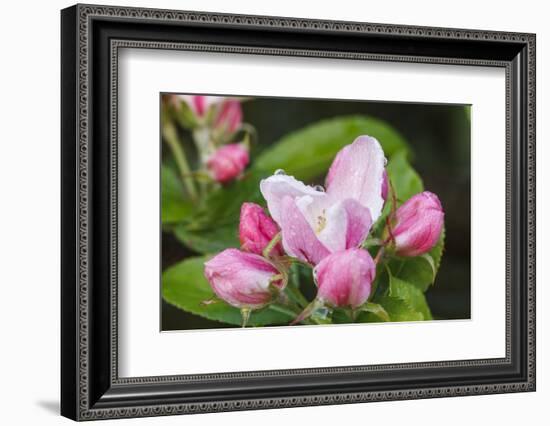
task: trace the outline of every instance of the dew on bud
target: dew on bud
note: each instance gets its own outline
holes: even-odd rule
[[[286,175],[286,173],[284,169],[277,169],[274,173],[274,175]]]

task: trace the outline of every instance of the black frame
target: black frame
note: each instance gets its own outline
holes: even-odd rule
[[[61,413],[71,419],[80,420],[298,406],[510,392],[535,390],[535,35],[527,34],[297,19],[83,5],[76,5],[61,11],[62,126],[62,270]],[[117,150],[116,139],[117,107],[117,50],[126,47],[308,56],[348,59],[491,66],[506,68],[507,111],[506,220],[507,339],[506,358],[372,366],[358,366],[181,376],[119,378],[117,364]]]

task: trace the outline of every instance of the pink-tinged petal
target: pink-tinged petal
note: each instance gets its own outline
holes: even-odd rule
[[[335,252],[357,247],[361,245],[367,237],[371,227],[372,222],[369,209],[360,204],[357,200],[351,199],[347,199],[338,202],[326,210],[324,227],[318,232],[318,237],[321,241],[331,252]]]
[[[294,177],[282,174],[276,174],[260,181],[260,189],[263,196],[267,203],[269,212],[272,218],[281,226],[281,218],[282,202],[285,197],[290,197],[292,199],[308,195],[314,198],[327,196],[326,194],[304,184],[300,181],[296,180]]]
[[[255,254],[243,252],[236,249],[227,249],[205,263],[205,275],[216,295],[234,307],[257,309],[262,307],[271,301],[272,297],[269,285],[275,275],[279,274],[278,270],[264,258]],[[285,283],[276,280],[273,284],[282,288]]]
[[[243,203],[241,207],[239,230],[239,236],[241,244],[243,250],[261,255],[263,251],[279,231],[279,227],[270,217],[266,215],[262,207],[253,203]],[[271,252],[270,255],[280,256],[284,254],[281,243],[277,243]]]
[[[226,183],[238,177],[249,163],[249,157],[248,150],[241,144],[236,143],[223,146],[216,151],[207,161],[207,167],[211,173],[212,177],[218,182],[222,183]]]
[[[355,200],[353,199],[343,200],[342,204],[347,216],[346,237],[346,244],[345,248],[348,249],[358,247],[366,240],[373,223],[369,209],[365,207]]]
[[[383,178],[382,188],[381,193],[383,200],[386,201],[387,199],[388,194],[389,190],[389,178],[386,169],[384,169]]]
[[[316,264],[330,253],[317,237],[315,233],[294,200],[291,196],[286,196],[281,200],[280,211],[280,223],[283,247],[288,254],[310,264]]]
[[[396,212],[396,222],[392,232],[395,240],[396,254],[403,256],[417,256],[426,253],[432,249],[439,239],[443,228],[444,218],[444,213],[440,202],[437,196],[430,192],[426,191],[415,195],[405,202]]]
[[[360,136],[351,144],[339,151],[330,168],[326,179],[327,193],[330,197],[336,200],[342,200],[348,198],[353,198],[369,209],[373,221],[377,220],[381,213],[384,204],[383,191],[385,159],[384,153],[378,141],[370,136]]]
[[[371,288],[371,284],[375,277],[376,271],[376,266],[368,251],[361,249],[355,248],[344,251],[334,253],[324,258],[314,269],[314,274],[318,288],[318,293],[317,297],[324,302],[336,307],[348,307],[355,308],[366,302],[370,294]]]

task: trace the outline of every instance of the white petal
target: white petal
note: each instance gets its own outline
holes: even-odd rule
[[[358,247],[362,244],[368,235],[372,224],[371,216],[368,208],[365,207],[356,200],[352,199],[347,199],[338,202],[326,210],[326,223],[324,229],[317,235],[321,242],[332,252],[340,251]]]
[[[267,203],[269,211],[273,219],[281,226],[281,215],[282,201],[285,197],[289,196],[294,199],[307,195],[315,198],[320,197],[324,197],[326,193],[315,190],[313,187],[305,185],[305,184],[291,176],[285,175],[274,175],[260,181],[260,190]]]

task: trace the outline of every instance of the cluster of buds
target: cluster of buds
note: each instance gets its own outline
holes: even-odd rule
[[[249,162],[248,142],[244,141],[229,143],[243,126],[243,116],[241,102],[237,99],[215,96],[187,95],[172,95],[172,103],[176,109],[176,113],[182,124],[193,132],[193,137],[199,153],[199,157],[210,178],[218,183],[225,184],[241,176]]]
[[[265,213],[261,206],[253,203],[244,203],[241,208],[239,231],[241,250],[235,249],[226,249],[205,263],[205,275],[217,297],[231,305],[241,310],[244,327],[247,322],[251,311],[262,308],[279,298],[287,283],[288,266],[278,260],[285,254],[278,237],[279,229],[275,222]]]
[[[246,311],[263,308],[285,289],[289,257],[311,266],[317,290],[316,298],[297,315],[292,324],[304,321],[321,308],[347,308],[353,315],[368,302],[376,275],[376,265],[385,251],[392,255],[407,257],[420,256],[430,251],[439,240],[443,227],[444,213],[438,197],[430,192],[423,192],[412,197],[396,210],[394,193],[392,196],[392,209],[387,219],[380,250],[374,260],[363,246],[375,222],[379,219],[392,187],[385,168],[386,160],[379,142],[374,138],[363,135],[337,153],[327,175],[325,188],[308,186],[280,170],[260,183],[260,189],[266,201],[270,216],[258,205],[246,203],[242,206],[239,230],[242,251],[232,249],[226,250],[206,263],[205,274],[217,296],[232,305]]]

